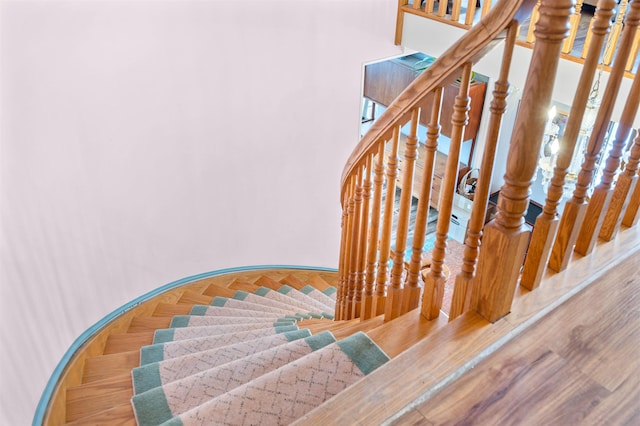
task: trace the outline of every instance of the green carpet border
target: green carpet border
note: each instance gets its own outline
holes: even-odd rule
[[[203,279],[232,274],[251,271],[285,269],[314,271],[321,272],[339,272],[334,268],[293,265],[251,265],[221,269],[190,276],[171,282],[144,294],[108,314],[84,332],[74,341],[56,366],[44,389],[35,411],[32,426],[39,426],[43,424],[45,414],[55,388],[61,377],[67,365],[78,350],[96,334],[108,324],[122,315],[141,304],[163,293]]]

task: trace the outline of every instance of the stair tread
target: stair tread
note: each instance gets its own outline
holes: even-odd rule
[[[211,284],[208,288],[203,291],[204,295],[213,297],[217,296],[226,297],[231,297],[235,294],[235,290],[229,286],[225,287],[215,284]]]
[[[146,331],[144,332],[111,334],[107,339],[103,353],[104,355],[122,352],[126,352],[138,349],[143,346],[151,344],[153,340],[154,332],[152,331]]]
[[[128,403],[133,394],[133,390],[130,373],[125,373],[119,375],[72,387],[68,389],[66,399],[67,403],[66,418],[68,422],[74,421],[97,413],[108,409],[114,406]]]
[[[236,279],[238,280],[234,280],[231,284],[229,284],[228,288],[234,290],[241,290],[249,292],[254,292],[258,287],[259,289],[259,285],[254,284],[247,281]]]
[[[84,417],[75,421],[66,423],[66,425],[73,426],[93,426],[97,425],[130,426],[136,426],[136,424],[133,409],[130,403],[125,404],[121,404],[87,417]]]
[[[168,328],[171,322],[171,317],[135,317],[131,320],[127,333],[147,332],[162,328]]]
[[[128,374],[132,368],[139,366],[140,358],[140,350],[124,352],[87,358],[85,361],[82,379],[83,383],[87,383],[126,373]]]
[[[153,313],[153,317],[172,317],[176,315],[186,315],[190,314],[192,306],[184,304],[159,303],[156,307]]]
[[[178,301],[179,304],[209,304],[214,297],[206,295],[192,291],[185,291],[182,295]]]
[[[290,286],[297,290],[300,290],[306,286],[307,284],[298,278],[294,275],[291,274],[280,280],[280,283],[289,285]]]

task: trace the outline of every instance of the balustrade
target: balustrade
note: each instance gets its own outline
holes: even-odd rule
[[[635,78],[600,187],[614,201],[601,204],[595,194],[588,203],[587,189],[592,183],[592,173],[629,55],[634,54],[639,0],[630,0],[612,71],[585,155],[585,161],[572,199],[566,205],[561,219],[557,216],[564,182],[576,145],[595,76],[607,41],[616,0],[599,0],[599,9],[591,23],[591,39],[544,206],[532,229],[523,220],[529,204],[530,185],[534,179],[559,59],[576,35],[574,27],[581,8],[573,9],[573,0],[502,0],[491,8],[482,3],[487,15],[481,26],[474,26],[446,52],[411,82],[373,123],[348,160],[342,178],[342,232],[337,319],[368,318],[383,314],[386,322],[417,308],[426,320],[440,316],[445,285],[445,267],[450,260],[447,247],[454,202],[459,186],[459,157],[469,109],[469,90],[473,66],[499,39],[504,39],[503,59],[491,102],[489,122],[461,260],[461,268],[455,275],[449,321],[471,309],[492,322],[508,314],[518,284],[531,291],[540,285],[548,264],[551,271],[567,260],[557,256],[558,248],[572,247],[586,211],[596,199],[596,220],[604,223],[594,235],[610,240],[621,226],[632,226],[638,220],[639,190],[640,137],[636,136],[625,169],[614,186],[614,174],[638,108],[640,84]],[[496,218],[486,223],[488,201],[502,119],[508,106],[509,78],[513,51],[524,20],[535,7],[537,16],[532,34],[535,40],[532,59],[510,139],[504,182],[499,193]],[[451,130],[444,180],[439,185],[438,215],[428,271],[425,266],[424,248],[434,189],[434,174],[442,125],[449,121]],[[470,1],[460,10],[461,2],[453,2],[450,10],[429,0],[419,5],[404,3],[413,10],[446,16],[480,6]],[[452,105],[444,105],[443,89],[458,79],[458,93]],[[426,126],[426,139],[419,140],[420,115],[424,112],[421,124]],[[415,215],[410,214],[413,198],[418,197]]]

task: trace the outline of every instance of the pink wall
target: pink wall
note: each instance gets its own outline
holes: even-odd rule
[[[0,196],[1,209],[0,244],[1,390],[0,424],[29,424],[40,394],[59,359],[78,335],[117,307],[165,283],[194,274],[227,267],[258,264],[294,264],[336,267],[339,238],[339,177],[346,158],[357,141],[362,63],[401,53],[393,43],[396,0],[292,0],[264,1],[213,0],[209,1],[41,1],[0,3]]]

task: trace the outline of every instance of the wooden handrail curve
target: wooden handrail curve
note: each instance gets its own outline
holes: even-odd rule
[[[402,92],[376,121],[360,141],[348,159],[342,173],[341,186],[341,200],[343,201],[349,177],[355,169],[362,166],[368,156],[375,153],[381,140],[389,139],[392,134],[394,127],[403,123],[416,105],[435,89],[443,86],[454,81],[459,77],[462,67],[467,63],[475,63],[491,50],[502,40],[499,36],[506,31],[510,23],[514,20],[518,21],[528,16],[535,5],[536,0],[500,0],[480,22],[472,27],[466,34],[453,44],[449,50],[437,59]]]

